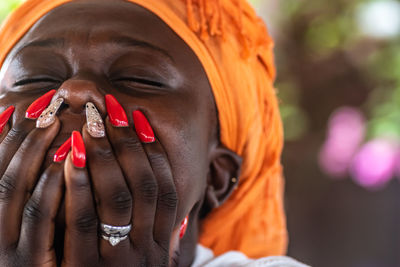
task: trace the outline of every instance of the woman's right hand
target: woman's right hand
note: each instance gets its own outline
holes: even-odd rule
[[[51,126],[45,129],[36,129],[34,121],[22,118],[10,129],[6,126],[0,136],[0,266],[56,266],[56,258],[53,246],[54,236],[54,221],[61,202],[63,191],[63,164],[52,164],[40,175],[40,170],[48,150],[60,128],[60,124],[58,120]]]

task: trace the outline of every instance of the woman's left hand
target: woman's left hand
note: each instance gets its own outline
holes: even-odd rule
[[[66,227],[63,266],[168,266],[170,257],[170,242],[176,221],[178,198],[169,162],[162,146],[157,139],[151,143],[142,143],[132,127],[121,128],[113,127],[107,117],[105,125],[107,137],[99,138],[91,138],[85,126],[82,132],[87,154],[87,166],[83,168],[74,167],[70,154],[67,159],[64,166],[66,190],[65,198],[66,210]],[[99,235],[99,227],[100,223],[117,226],[133,225],[128,238],[113,246]]]

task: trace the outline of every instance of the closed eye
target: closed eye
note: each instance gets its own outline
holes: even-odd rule
[[[54,79],[48,78],[27,78],[29,79],[24,79],[16,82],[15,81],[14,86],[22,86],[30,84],[41,83],[50,83],[57,84],[61,82],[59,81]]]
[[[164,87],[164,84],[151,80],[149,80],[141,78],[127,77],[122,77],[124,78],[115,79],[114,82],[130,82],[145,85],[153,87],[160,87],[160,88]]]

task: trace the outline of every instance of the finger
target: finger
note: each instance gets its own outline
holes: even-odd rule
[[[20,146],[27,136],[35,127],[35,122],[24,118],[22,120],[17,122],[10,130],[4,129],[2,135],[5,134],[0,144],[0,177],[2,177],[9,163]]]
[[[63,174],[63,170],[64,166],[61,164],[53,164],[49,167],[48,167],[41,177],[31,197],[25,206],[23,216],[20,236],[18,246],[19,251],[29,252],[38,263],[49,262],[55,262],[55,255],[53,247],[55,227],[54,221],[60,206],[63,194],[63,187],[64,183]],[[35,265],[32,261],[31,265]]]
[[[157,207],[155,219],[154,234],[154,239],[161,247],[166,248],[169,246],[170,240],[175,224],[178,202],[178,198],[169,161],[164,149],[157,138],[153,143],[144,144],[144,148],[158,184],[158,190]]]
[[[73,165],[70,152],[64,164],[65,188],[65,211],[66,229],[64,245],[64,263],[71,266],[95,266],[99,259],[98,246],[98,221],[95,209],[91,186],[86,168],[78,168]]]
[[[35,128],[35,120],[37,119],[50,103],[52,98],[56,92],[56,90],[51,90],[37,99],[29,106],[25,112],[25,117],[22,118],[22,112],[15,112],[14,121],[17,121],[9,132],[0,145],[0,177],[2,177],[6,169],[8,164],[12,159],[14,154],[30,131]],[[14,107],[9,107],[13,111],[14,113]],[[1,125],[1,118],[0,123]]]
[[[60,124],[58,120],[52,126],[46,129],[34,129],[23,142],[13,157],[0,181],[0,236],[4,236],[5,231],[10,242],[16,242],[19,236],[22,213],[25,203],[36,182],[42,163],[47,153],[48,148],[59,130]]]
[[[112,148],[107,138],[93,138],[89,133],[86,126],[83,130],[83,135],[87,152],[88,168],[92,178],[93,190],[95,195],[97,212],[100,222],[108,225],[117,226],[125,226],[131,224],[132,201],[132,197],[129,189],[117,160],[114,155]],[[120,252],[129,250],[130,246],[129,242],[123,241],[115,247],[111,246],[107,240],[101,239],[100,249],[102,257],[106,257],[110,256],[117,257],[116,250]]]
[[[157,202],[158,188],[156,180],[145,152],[140,141],[134,131],[128,127],[113,127],[109,120],[110,119],[106,119],[106,124],[107,134],[114,150],[127,182],[133,196],[133,209],[132,216],[133,228],[131,232],[131,239],[134,245],[139,243],[145,244],[153,240],[153,230],[155,214]]]
[[[164,249],[168,248],[170,242],[171,234],[173,230],[175,222],[178,201],[177,194],[170,165],[165,151],[159,141],[155,137],[154,131],[145,115],[140,110],[136,110],[132,113],[136,132],[142,142],[152,169],[157,181],[158,187],[158,196],[157,207],[154,231],[154,240]]]

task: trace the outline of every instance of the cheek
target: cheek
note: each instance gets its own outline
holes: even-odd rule
[[[163,134],[163,140],[168,140],[163,143],[168,154],[179,198],[178,218],[182,218],[188,214],[195,204],[203,198],[207,182],[208,166],[208,137],[206,128],[202,122],[202,118],[188,120],[179,126],[171,126]]]

